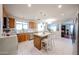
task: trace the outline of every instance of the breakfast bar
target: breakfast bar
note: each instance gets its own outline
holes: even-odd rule
[[[41,50],[42,46],[42,40],[46,38],[47,38],[50,33],[48,32],[43,32],[45,33],[42,32],[40,33],[34,33],[34,46],[39,50]]]

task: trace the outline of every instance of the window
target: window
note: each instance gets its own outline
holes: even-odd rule
[[[28,29],[28,24],[27,23],[23,23],[23,29],[26,30]]]
[[[22,32],[27,30],[28,28],[28,24],[24,22],[16,22],[16,32]]]
[[[16,22],[16,30],[22,30],[22,22]]]
[[[57,31],[58,27],[58,25],[56,24],[48,24],[48,30],[56,32],[54,31]]]
[[[44,31],[45,24],[43,22],[39,22],[41,23],[38,23],[38,31]]]

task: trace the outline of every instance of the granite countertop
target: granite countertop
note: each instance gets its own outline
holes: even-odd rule
[[[26,30],[28,31],[24,31],[20,32],[21,31],[16,32],[16,34],[25,33],[35,33],[39,31],[36,30]]]
[[[5,36],[1,35],[3,36],[0,36],[0,38],[4,38],[16,36],[16,35]]]
[[[52,33],[48,32],[40,32],[38,33],[34,33],[34,35],[42,37],[44,37]]]

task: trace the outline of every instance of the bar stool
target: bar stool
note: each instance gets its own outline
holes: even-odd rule
[[[42,40],[42,47],[45,51],[49,51],[53,50],[53,45],[55,44],[53,39],[52,38],[52,34],[50,34],[49,33],[48,38]]]

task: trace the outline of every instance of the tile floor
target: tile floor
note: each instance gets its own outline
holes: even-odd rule
[[[55,42],[55,46],[53,46],[52,51],[48,51],[48,52],[44,50],[39,51],[38,49],[34,47],[33,42],[33,40],[23,42],[18,44],[18,55],[72,55],[73,49],[72,40],[71,39],[67,39],[63,38],[58,40],[54,40]]]

